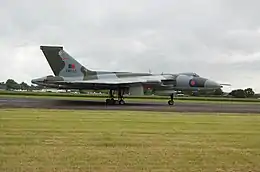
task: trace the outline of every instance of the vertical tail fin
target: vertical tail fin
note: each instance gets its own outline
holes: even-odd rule
[[[49,64],[55,76],[72,77],[81,77],[85,78],[87,73],[91,72],[93,72],[87,69],[77,61],[73,58],[65,51],[64,52],[63,47],[59,46],[40,46],[40,50],[41,49]]]

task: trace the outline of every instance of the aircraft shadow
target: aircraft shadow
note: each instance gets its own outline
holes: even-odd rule
[[[167,104],[154,103],[148,102],[149,103],[143,102],[127,102],[126,100],[126,104],[122,105],[114,104],[116,105],[106,105],[106,103],[102,101],[97,101],[81,100],[54,100],[50,103],[53,105],[60,106],[110,106],[112,107],[117,106],[121,107],[122,106],[163,106]]]

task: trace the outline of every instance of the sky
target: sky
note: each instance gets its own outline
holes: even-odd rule
[[[9,77],[19,82],[25,81],[30,84],[31,79],[53,74],[39,47],[43,45],[62,45],[66,51],[80,62],[87,68],[94,70],[141,72],[163,73],[195,72],[201,76],[214,80],[220,83],[227,83],[233,86],[225,87],[223,91],[229,91],[233,89],[252,87],[256,92],[260,92],[260,9],[259,11],[260,1],[256,0],[166,0],[76,0],[47,0],[43,1],[35,0],[0,0],[0,46],[1,54],[0,58],[2,66],[0,74],[0,81],[6,81]]]

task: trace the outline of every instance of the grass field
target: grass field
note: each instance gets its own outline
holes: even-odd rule
[[[178,171],[182,172],[193,171],[202,171],[206,172],[219,171],[227,172],[232,171],[240,172],[251,171],[259,171],[260,167],[260,116],[255,115],[229,114],[197,114],[175,113],[112,111],[68,111],[13,109],[1,110],[0,111],[0,171],[44,171],[48,172],[53,171],[106,171]]]

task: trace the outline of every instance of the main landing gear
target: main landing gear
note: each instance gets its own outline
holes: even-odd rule
[[[123,101],[124,90],[118,89],[118,100],[115,100],[114,94],[114,90],[110,90],[109,93],[109,97],[110,98],[106,99],[106,105],[116,105],[116,104],[120,105],[124,105],[125,103],[124,99]],[[174,94],[171,94],[170,96],[170,100],[168,101],[168,105],[173,105],[175,104],[174,99]]]
[[[114,104],[124,105],[125,103],[124,99],[123,101],[123,97],[124,91],[120,89],[118,91],[118,100],[115,100],[114,93],[113,95],[113,90],[110,90],[109,93],[109,99],[106,99],[106,104],[109,105],[116,105]]]
[[[174,95],[175,94],[171,94],[170,99],[168,102],[168,105],[174,105],[174,99],[173,101]]]

